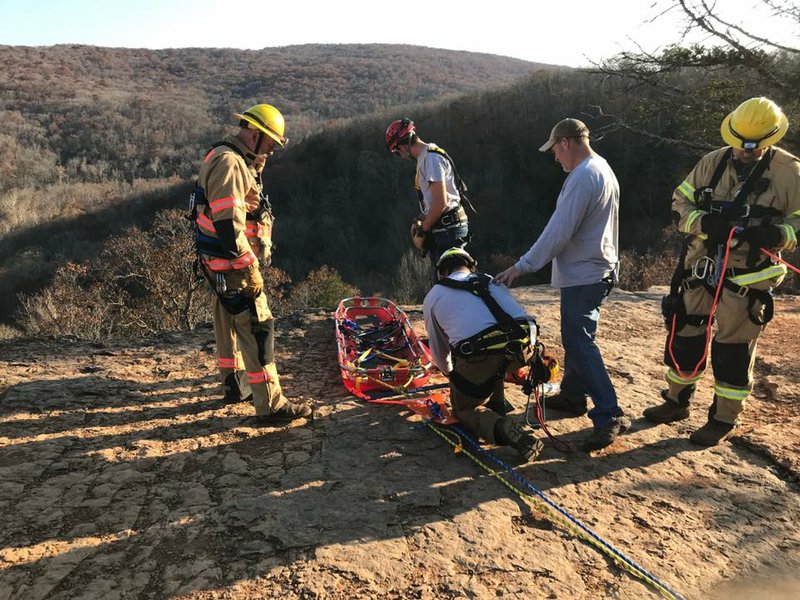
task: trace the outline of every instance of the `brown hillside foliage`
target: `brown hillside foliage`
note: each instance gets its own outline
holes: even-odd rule
[[[397,45],[306,45],[258,50],[200,49],[145,50],[64,45],[49,47],[0,47],[0,136],[12,137],[19,149],[3,149],[0,164],[11,175],[0,180],[0,191],[33,183],[51,183],[65,177],[72,181],[95,181],[172,176],[193,177],[198,153],[219,137],[221,125],[231,122],[231,115],[259,102],[272,102],[286,115],[288,137],[299,140],[333,120],[344,119],[396,105],[506,84],[537,67],[532,63],[507,57]],[[39,153],[45,160],[33,170],[28,168]]]
[[[70,262],[83,263],[98,253],[101,242],[133,225],[147,230],[156,210],[183,205],[203,151],[234,124],[232,114],[261,101],[277,105],[286,116],[290,147],[309,134],[352,117],[399,104],[431,100],[508,83],[538,67],[523,60],[481,54],[396,45],[309,45],[249,51],[218,49],[145,50],[64,45],[44,48],[0,46],[0,227],[0,286],[11,292],[0,298],[0,319],[10,322],[19,292],[30,294],[48,285],[57,269]],[[323,261],[309,265],[301,258],[292,274],[299,279]]]
[[[82,263],[69,262],[56,270],[52,284],[39,293],[22,296],[18,320],[25,333],[32,336],[70,335],[82,339],[98,340],[113,338],[152,336],[167,331],[194,329],[198,323],[211,321],[213,294],[202,273],[194,269],[195,253],[193,238],[182,211],[167,210],[157,213],[148,231],[135,228],[108,239],[97,256]],[[341,298],[357,294],[359,290],[343,282],[337,272],[324,265],[288,291],[291,280],[285,272],[273,267],[262,268],[266,292],[274,313],[316,307],[334,308]]]
[[[670,222],[671,193],[707,148],[721,146],[719,122],[743,97],[765,94],[785,106],[793,129],[800,116],[792,94],[743,73],[742,66],[671,68],[659,74],[674,96],[665,97],[663,89],[601,74],[540,67],[511,59],[400,46],[309,46],[259,51],[193,50],[145,51],[62,46],[42,49],[0,47],[8,67],[0,76],[0,134],[9,145],[0,151],[0,164],[10,175],[0,186],[0,285],[11,292],[0,299],[0,310],[9,326],[16,295],[46,288],[57,269],[69,264],[94,265],[102,242],[132,226],[146,236],[156,210],[183,205],[204,147],[216,140],[233,112],[258,101],[272,100],[286,112],[288,135],[296,141],[269,160],[264,180],[276,213],[276,264],[288,278],[275,304],[286,310],[306,306],[315,298],[327,306],[354,281],[365,294],[380,290],[409,301],[425,295],[424,264],[409,258],[408,222],[419,210],[413,188],[414,164],[389,155],[382,136],[388,122],[405,114],[415,120],[422,139],[445,146],[468,184],[478,215],[470,215],[473,239],[469,248],[485,270],[498,270],[528,249],[549,220],[566,175],[550,156],[536,152],[555,122],[569,115],[585,120],[593,133],[592,145],[613,167],[621,185],[622,286],[631,290],[668,282],[679,245]],[[687,97],[704,107],[701,113],[676,108],[673,100]],[[779,69],[796,68],[796,60],[785,58],[770,65]],[[791,276],[781,290],[800,289],[800,277]],[[799,153],[796,136],[781,141],[788,150]],[[124,305],[144,303],[134,287]],[[67,283],[77,277],[71,265],[61,276]],[[548,281],[545,268],[526,282]],[[174,317],[187,327],[191,316]],[[85,275],[91,277],[103,265],[95,265]],[[140,332],[154,326],[139,323]]]

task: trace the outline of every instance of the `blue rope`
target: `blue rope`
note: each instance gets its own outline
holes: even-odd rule
[[[507,472],[518,483],[541,499],[552,508],[626,564],[648,577],[679,600],[686,600],[680,594],[672,589],[620,551],[607,542],[567,511],[552,501],[542,492],[535,487],[500,459],[490,452],[482,448],[476,441],[457,425],[451,425],[450,428],[471,446]]]

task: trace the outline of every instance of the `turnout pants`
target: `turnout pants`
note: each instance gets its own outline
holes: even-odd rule
[[[487,396],[471,395],[455,386],[451,377],[450,384],[450,399],[454,416],[477,435],[490,443],[496,443],[494,432],[495,425],[502,416],[485,406],[490,402],[495,406],[502,406],[505,400],[503,375],[507,372],[515,372],[526,364],[516,357],[511,358],[509,363],[503,368],[510,358],[500,354],[484,354],[468,357],[454,356],[454,372],[475,386],[480,386],[497,374],[497,379]]]
[[[755,324],[750,318],[750,313],[763,320],[764,307],[758,300],[753,307],[749,307],[749,298],[740,296],[723,287],[716,312],[716,332],[711,343],[710,353],[714,379],[714,400],[708,416],[724,423],[735,424],[738,417],[745,408],[746,400],[753,388],[753,368],[756,356],[757,340],[765,326]],[[706,361],[702,362],[694,376],[690,376],[700,361],[706,348],[706,325],[697,326],[685,325],[675,335],[670,348],[670,333],[667,337],[664,360],[669,369],[666,375],[668,386],[668,397],[679,404],[679,394],[689,386],[693,387],[702,376],[706,366]],[[685,292],[683,298],[688,315],[708,315],[713,301],[711,294],[702,286]],[[684,405],[691,396],[690,392],[683,397]]]
[[[239,378],[243,397],[247,395],[247,385],[252,393],[254,407],[257,415],[268,415],[282,406],[286,401],[281,389],[274,358],[274,322],[264,293],[252,300],[248,299],[244,304],[244,309],[232,315],[230,305],[226,308],[227,303],[215,296],[214,303],[214,325],[219,369],[223,384],[228,375],[235,372]],[[241,308],[241,302],[237,302],[233,310]]]

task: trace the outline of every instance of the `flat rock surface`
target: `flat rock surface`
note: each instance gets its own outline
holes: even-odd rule
[[[19,340],[0,344],[0,599],[117,598],[656,598],[655,592],[579,537],[515,495],[462,454],[456,454],[417,417],[397,407],[370,405],[348,396],[339,379],[331,315],[309,311],[279,320],[276,355],[286,394],[314,402],[315,420],[274,428],[256,427],[250,419],[253,406],[220,404],[211,329],[165,335],[155,340],[95,344],[66,340]],[[716,449],[700,449],[689,444],[688,435],[704,421],[712,393],[710,372],[702,378],[691,419],[671,425],[650,426],[640,416],[663,388],[663,328],[659,312],[660,289],[645,293],[614,292],[603,310],[599,340],[622,406],[635,419],[632,431],[600,453],[560,452],[549,442],[537,463],[521,464],[507,448],[496,452],[546,495],[669,586],[689,598],[800,598],[800,500],[798,496],[800,408],[800,298],[777,297],[775,318],[760,341],[756,387],[736,436]],[[539,320],[547,346],[559,355],[558,294],[546,286],[516,289],[515,294]],[[590,430],[589,420],[553,414],[548,426],[558,438],[578,443]],[[525,399],[518,387],[508,386],[515,418],[524,419]],[[413,321],[422,329],[419,307],[408,307]]]

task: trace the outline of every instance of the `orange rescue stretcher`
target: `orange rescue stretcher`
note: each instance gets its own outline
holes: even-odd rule
[[[445,385],[426,386],[432,374],[436,371],[428,348],[415,332],[405,312],[390,300],[374,296],[345,298],[341,301],[334,315],[339,366],[344,386],[354,395],[370,403],[402,405],[425,417],[446,424],[455,422],[446,405]],[[440,391],[430,392],[432,387]]]

